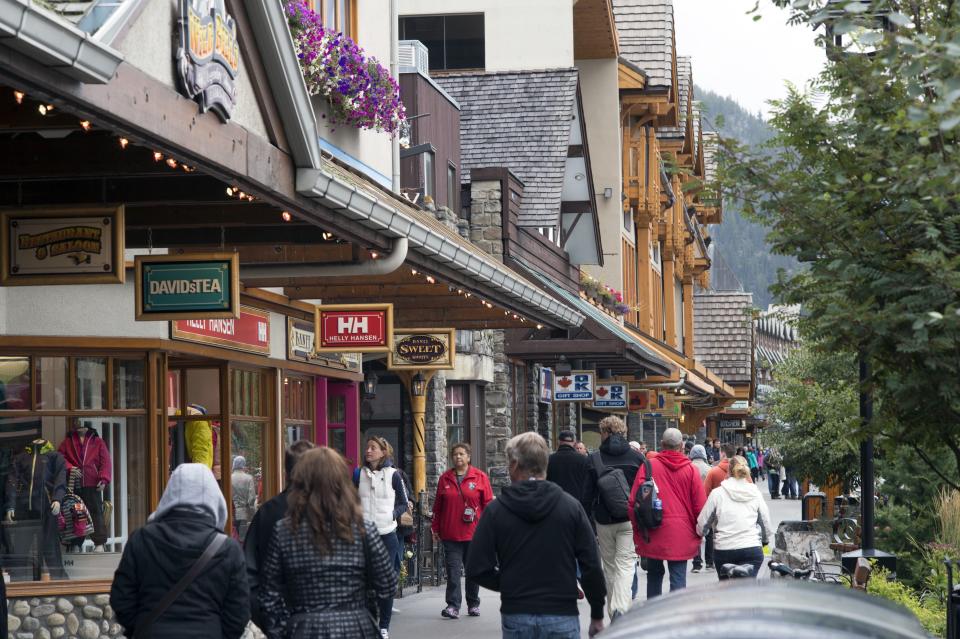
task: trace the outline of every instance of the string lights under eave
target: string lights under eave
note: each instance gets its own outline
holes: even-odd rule
[[[422,275],[427,283],[434,286],[438,281],[436,277],[428,274],[422,273],[415,268],[411,268],[410,271],[413,276]],[[472,298],[472,293],[461,288],[456,288],[451,284],[447,285],[449,291],[467,299]],[[527,319],[515,312],[507,309],[503,309],[505,316],[512,316],[512,318],[522,323],[527,323]],[[478,298],[483,307],[491,310],[495,308],[494,304],[481,298]],[[543,325],[539,323],[535,325],[537,329],[542,329]]]

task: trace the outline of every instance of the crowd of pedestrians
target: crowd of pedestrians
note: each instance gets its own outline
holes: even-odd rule
[[[757,484],[765,475],[771,498],[793,498],[798,490],[787,461],[777,449],[741,448],[714,440],[701,445],[672,427],[663,431],[657,452],[627,438],[627,428],[618,416],[601,419],[599,449],[591,453],[572,431],[560,431],[555,453],[538,433],[524,433],[511,439],[505,448],[511,482],[496,498],[487,474],[472,465],[470,444],[454,443],[450,452],[451,467],[440,476],[432,506],[432,536],[444,551],[447,582],[442,618],[458,620],[465,599],[467,616],[480,616],[480,586],[499,592],[503,637],[580,637],[578,599],[586,599],[590,609],[590,637],[628,611],[636,597],[639,571],[646,570],[646,598],[660,596],[666,576],[671,590],[684,589],[689,561],[694,573],[732,563],[760,568],[770,527],[769,511]],[[183,464],[174,470],[157,509],[127,543],[112,586],[111,603],[128,636],[172,637],[189,636],[240,638],[250,619],[271,639],[327,637],[388,638],[405,537],[410,534],[413,506],[408,478],[393,464],[393,448],[381,437],[367,439],[363,464],[354,471],[337,451],[300,440],[285,450],[286,486],[278,496],[236,518],[242,535],[224,535],[228,509],[213,473],[203,464]],[[244,474],[245,460],[234,459],[234,474]]]

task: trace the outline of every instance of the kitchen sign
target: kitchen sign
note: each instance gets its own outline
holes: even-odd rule
[[[357,305],[333,305],[317,306],[315,313],[315,353],[348,351],[361,353],[366,352],[390,352],[393,345],[393,304],[359,304]]]
[[[595,401],[595,371],[573,371],[568,375],[556,375],[554,379],[554,389],[553,396],[555,402],[564,402]]]
[[[237,253],[200,253],[175,255],[140,255],[135,257],[136,321],[158,320],[201,319],[238,319],[240,315],[239,292],[239,262]]]
[[[628,393],[626,383],[601,383],[597,384],[595,391],[596,396],[593,401],[594,408],[600,408],[618,410],[627,410]]]
[[[455,329],[394,329],[392,342],[393,346],[389,353],[387,366],[389,370],[452,370],[455,365]]]
[[[0,210],[0,286],[32,285],[123,283],[125,279],[124,256],[124,206],[115,207]]]
[[[292,318],[287,318],[287,358],[291,360],[309,363],[356,373],[360,373],[362,369],[362,356],[357,353],[316,353],[314,347],[315,333],[313,323],[308,321]]]
[[[188,97],[198,102],[202,112],[212,111],[224,122],[229,121],[237,102],[236,80],[240,69],[240,51],[235,20],[225,12],[223,0],[179,0],[179,45],[176,55],[176,68],[180,89]]]
[[[270,354],[270,317],[269,312],[242,306],[239,318],[211,319],[190,319],[171,322],[171,339],[215,345],[236,350],[268,355]]]

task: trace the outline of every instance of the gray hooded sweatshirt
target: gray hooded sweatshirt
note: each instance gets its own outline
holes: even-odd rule
[[[215,519],[217,528],[221,530],[225,529],[227,518],[227,508],[225,500],[210,468],[201,463],[187,463],[179,465],[173,472],[155,512],[150,515],[148,522],[163,518],[165,514],[175,508],[191,510],[201,514],[211,514]]]

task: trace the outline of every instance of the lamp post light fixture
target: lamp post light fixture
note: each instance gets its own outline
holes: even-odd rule
[[[364,399],[371,399],[375,398],[377,389],[378,380],[378,376],[376,372],[372,370],[368,370],[364,377],[363,383],[364,395]]]
[[[426,393],[426,380],[421,372],[417,372],[411,381],[411,392],[414,397],[424,397]]]

